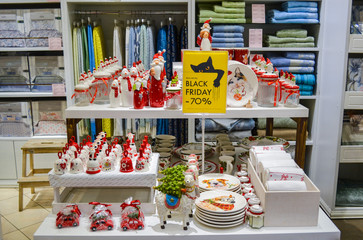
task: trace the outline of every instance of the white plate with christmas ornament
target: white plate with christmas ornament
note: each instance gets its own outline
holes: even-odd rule
[[[258,80],[256,74],[247,66],[237,61],[231,60],[228,63],[227,91],[227,105],[230,107],[241,107],[245,105],[250,101],[252,101],[255,96],[257,92],[258,86]]]
[[[240,187],[240,183],[239,179],[231,175],[225,174],[213,173],[215,174],[204,174],[200,176],[199,176],[198,180],[199,186],[201,189],[209,191],[210,190],[220,190],[231,191],[236,190]]]
[[[196,206],[208,212],[215,213],[220,213],[222,212],[226,214],[239,212],[244,210],[247,204],[245,198],[241,195],[234,192],[228,191],[208,191],[200,194],[200,198],[197,198],[195,202]]]
[[[217,228],[227,228],[234,227],[240,225],[244,223],[244,220],[236,222],[234,222],[230,224],[226,225],[222,225],[218,224],[209,223],[201,219],[196,215],[194,215],[194,218],[199,222],[202,224],[203,224],[210,227]]]

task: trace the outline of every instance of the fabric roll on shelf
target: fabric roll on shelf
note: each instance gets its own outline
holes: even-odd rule
[[[300,90],[301,91],[313,91],[314,87],[314,86],[309,85],[299,84]]]
[[[316,83],[316,78],[314,74],[294,74],[296,81],[297,84],[311,85],[315,85]]]

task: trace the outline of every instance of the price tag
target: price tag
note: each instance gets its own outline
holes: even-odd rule
[[[63,84],[52,84],[52,90],[53,96],[65,96],[65,85]]]
[[[227,66],[228,62],[228,51],[184,51],[183,70],[183,113],[226,113],[226,102],[227,80],[228,70]]]
[[[263,33],[262,29],[249,29],[249,47],[252,48],[262,48],[262,43]]]
[[[60,38],[48,38],[49,48],[51,50],[62,50],[62,39]]]
[[[252,23],[265,23],[265,4],[252,4]]]

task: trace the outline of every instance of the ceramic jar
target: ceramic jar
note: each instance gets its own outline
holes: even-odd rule
[[[88,86],[84,84],[78,84],[75,86],[74,93],[71,98],[75,98],[75,105],[78,106],[88,106],[92,100],[91,99],[91,95],[89,91],[89,86]]]
[[[244,196],[247,201],[252,198],[256,198],[257,197],[256,194],[255,194],[251,192],[250,192],[246,194],[244,194]]]
[[[249,220],[249,226],[252,228],[258,229],[263,227],[264,225],[264,216],[262,207],[259,205],[252,205],[247,213]]]
[[[166,94],[165,99],[166,103],[165,108],[168,109],[174,110],[179,109],[181,109],[182,105],[182,99],[181,88],[177,87],[170,87],[166,89]]]
[[[257,102],[258,106],[265,107],[276,107],[278,106],[279,94],[279,87],[278,76],[276,75],[262,75],[258,84],[259,84],[258,89]]]
[[[299,104],[299,99],[300,95],[299,86],[295,85],[285,85],[285,87],[283,97],[284,106],[287,107],[297,107]]]
[[[248,203],[250,207],[254,205],[260,205],[261,202],[259,198],[250,198],[248,201]]]
[[[109,102],[109,93],[110,85],[109,83],[112,78],[110,73],[105,71],[104,69],[104,65],[105,64],[101,63],[101,66],[93,75],[95,79],[93,82],[93,87],[96,88],[96,97],[94,101],[95,104],[108,104]]]

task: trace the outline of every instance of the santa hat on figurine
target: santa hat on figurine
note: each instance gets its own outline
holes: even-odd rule
[[[211,28],[209,23],[211,22],[212,18],[208,18],[210,19],[206,20],[201,28],[201,31],[205,31],[210,32]]]

